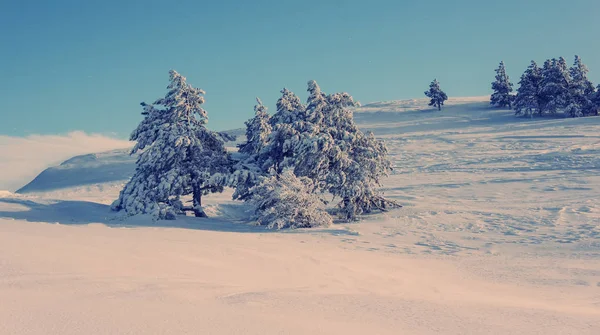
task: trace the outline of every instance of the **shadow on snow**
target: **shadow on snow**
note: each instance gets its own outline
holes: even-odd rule
[[[144,227],[189,229],[207,231],[242,233],[325,233],[333,235],[357,235],[354,231],[344,227],[336,227],[312,229],[275,230],[260,226],[253,225],[251,220],[233,217],[229,218],[218,217],[200,218],[179,216],[177,220],[153,220],[151,216],[141,215],[127,217],[121,213],[112,211],[108,205],[84,201],[68,201],[58,200],[46,203],[42,203],[20,198],[0,198],[0,218],[32,222],[39,222],[70,225],[83,225],[95,223],[100,223],[112,228],[140,228]],[[245,204],[221,204],[220,208],[227,212],[236,212],[243,208]],[[2,208],[2,204],[26,207],[14,210]]]

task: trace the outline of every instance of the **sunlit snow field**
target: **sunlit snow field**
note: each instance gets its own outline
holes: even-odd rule
[[[430,110],[422,99],[373,103],[358,109],[354,117],[363,129],[370,130],[386,141],[396,170],[382,185],[386,196],[400,202],[404,208],[365,217],[361,223],[338,224],[323,230],[268,231],[251,225],[248,207],[230,200],[231,192],[206,197],[208,219],[187,218],[155,222],[145,217],[124,218],[108,209],[134,166],[134,160],[123,150],[79,157],[43,173],[19,194],[0,190],[0,334],[136,334],[140,333],[255,334],[598,334],[600,323],[600,117],[572,119],[554,118],[516,119],[511,111],[491,109],[487,98],[452,98],[441,112]],[[18,155],[8,155],[2,167],[24,170]],[[113,149],[124,147],[121,141]]]

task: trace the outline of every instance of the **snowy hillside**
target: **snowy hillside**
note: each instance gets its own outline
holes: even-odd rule
[[[51,167],[45,170],[32,181],[23,187],[16,191],[16,193],[22,193],[40,192],[58,189],[85,185],[121,182],[130,178],[135,169],[136,156],[130,156],[128,148],[101,153],[81,155],[72,158],[55,167]]]
[[[114,187],[121,188],[124,181],[128,180],[134,173],[137,155],[129,155],[130,149],[120,149],[97,153],[92,153],[73,157],[54,167],[50,167],[45,170],[30,182],[15,192],[21,194],[38,192],[46,192],[77,187],[83,188],[98,187]],[[240,128],[228,131],[224,132],[237,140],[228,142],[225,144],[233,149],[243,138],[244,130]]]
[[[428,99],[417,99],[371,103],[357,109],[355,113],[355,119],[365,129],[373,131],[378,135],[400,131],[407,128],[413,131],[421,128],[428,129],[436,129],[436,125],[444,127],[448,127],[457,122],[459,127],[464,126],[464,122],[471,120],[465,110],[470,109],[479,112],[486,109],[489,103],[488,97],[467,97],[465,98],[451,98],[446,102],[447,106],[442,115],[430,114],[434,112],[428,105]],[[135,168],[135,160],[137,156],[130,156],[127,148],[105,152],[88,154],[74,157],[57,166],[46,169],[31,182],[17,190],[16,193],[46,192],[60,189],[76,187],[93,187],[99,184],[109,184],[116,183],[121,185],[123,181],[130,178]],[[240,128],[224,132],[230,135],[236,137],[236,141],[226,143],[231,148],[244,141],[244,129]],[[461,106],[458,110],[451,106]],[[502,117],[506,118],[506,113],[502,113]],[[425,114],[415,113],[421,111]]]
[[[596,334],[600,323],[600,117],[577,118],[515,118],[512,111],[489,108],[488,97],[451,98],[440,112],[430,109],[425,99],[371,103],[356,110],[356,122],[386,141],[396,170],[382,185],[387,197],[399,201],[404,208],[367,217],[358,224],[337,224],[327,229],[274,232],[250,225],[248,207],[230,200],[231,192],[206,197],[208,219],[183,218],[174,222],[154,221],[146,217],[124,218],[107,207],[116,198],[125,177],[131,172],[133,159],[121,151],[79,156],[45,171],[18,193],[0,192],[0,297],[10,304],[0,304],[0,333],[90,333],[399,334],[454,334]]]

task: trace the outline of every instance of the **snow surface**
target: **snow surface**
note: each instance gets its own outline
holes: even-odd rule
[[[386,140],[396,168],[393,175],[384,182],[385,195],[400,202],[405,208],[367,217],[361,223],[336,225],[325,229],[273,232],[248,224],[249,208],[230,199],[231,191],[206,197],[208,219],[187,218],[156,222],[144,217],[125,218],[109,210],[108,204],[116,198],[123,182],[106,178],[95,184],[74,183],[63,176],[45,182],[68,183],[47,192],[12,193],[0,190],[0,334],[106,334],[121,333],[184,334],[598,334],[600,320],[600,117],[569,119],[516,119],[511,111],[490,109],[487,98],[450,99],[440,113],[427,108],[427,99],[367,104],[354,114],[360,125]],[[104,154],[89,160],[79,158],[64,165],[87,169],[86,174],[105,176]],[[24,168],[7,155],[7,167]]]
[[[51,166],[44,170],[36,177],[24,186],[18,189],[15,193],[32,193],[47,192],[62,189],[78,187],[83,187],[92,188],[100,186],[103,188],[112,187],[122,188],[124,182],[131,178],[135,170],[137,155],[130,155],[130,151],[133,145],[132,143],[123,141],[125,149],[119,149],[98,153],[87,153],[83,155],[73,157],[63,162],[57,166]],[[244,129],[233,129],[235,130],[225,131],[228,135],[237,137],[235,141],[226,142],[226,149],[232,151],[237,150],[235,146],[242,141],[244,133]],[[118,147],[124,146],[119,141]],[[54,158],[48,162],[54,162]]]
[[[29,181],[46,168],[56,164],[75,155],[85,154],[114,149],[127,148],[134,146],[131,142],[117,139],[97,134],[88,134],[76,131],[65,135],[32,135],[25,137],[15,137],[0,135],[0,190],[4,189],[12,192]]]

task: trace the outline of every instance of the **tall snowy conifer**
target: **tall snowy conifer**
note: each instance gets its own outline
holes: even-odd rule
[[[543,103],[542,110],[547,111],[552,114],[556,114],[560,110],[564,110],[569,104],[571,100],[569,89],[571,79],[568,67],[566,61],[562,56],[558,59],[547,60],[544,64],[542,71],[541,96]]]
[[[281,90],[282,95],[278,100],[276,104],[277,111],[270,119],[270,123],[273,129],[268,137],[265,145],[257,157],[257,162],[261,170],[266,173],[275,174],[281,174],[286,166],[293,165],[294,141],[298,140],[299,136],[293,125],[298,122],[303,115],[305,107],[301,102],[297,95],[285,88]]]
[[[233,199],[242,200],[247,200],[251,196],[250,189],[259,183],[262,179],[264,175],[258,163],[260,153],[267,143],[272,130],[270,119],[267,109],[259,98],[257,98],[257,105],[254,106],[255,116],[251,119],[245,122],[246,128],[246,142],[238,146],[239,149],[237,157],[237,161],[234,167],[234,171],[229,177],[227,184],[235,188]]]
[[[513,90],[513,85],[510,81],[505,69],[505,65],[503,61],[501,61],[498,69],[496,69],[496,75],[495,80],[492,84],[492,88],[494,92],[491,96],[490,100],[490,104],[501,108],[506,107],[512,108],[513,95],[512,97],[511,93]]]
[[[352,107],[359,106],[348,93],[338,93],[327,95],[322,92],[316,82],[310,81],[308,85],[309,96],[306,115],[309,120],[320,120],[319,124],[312,121],[311,126],[312,132],[303,133],[303,138],[296,147],[296,163],[293,169],[296,175],[310,178],[313,182],[316,189],[340,198],[338,205],[338,213],[344,220],[355,220],[361,214],[370,212],[375,209],[384,209],[399,206],[391,201],[384,199],[376,189],[379,184],[381,177],[386,176],[391,170],[391,164],[387,156],[387,150],[383,142],[376,140],[372,134],[365,135],[355,124],[353,118]]]
[[[441,108],[444,104],[444,103],[448,98],[446,94],[440,88],[439,82],[435,78],[433,82],[431,82],[429,90],[424,93],[426,96],[430,98],[430,101],[429,106],[434,106],[438,108],[438,110],[441,110]]]
[[[294,145],[295,155],[294,173],[298,176],[307,177],[311,179],[316,187],[322,187],[328,171],[327,167],[330,161],[329,153],[333,150],[335,143],[334,139],[326,132],[325,118],[329,107],[326,94],[322,92],[316,81],[312,80],[308,82],[308,95],[306,107],[300,115],[300,119],[293,124],[294,128],[298,133],[298,139]]]
[[[579,117],[589,115],[593,113],[594,108],[592,100],[594,91],[594,87],[587,77],[588,69],[582,62],[580,57],[576,55],[573,66],[569,70],[571,79],[569,87],[569,91],[571,100],[565,111],[568,116],[575,117]]]
[[[307,91],[309,94],[307,101],[306,107],[303,111],[300,118],[303,122],[311,125],[300,126],[300,131],[312,130],[316,127],[322,127],[325,117],[325,111],[328,107],[326,94],[322,92],[320,87],[315,80],[309,80]]]
[[[225,181],[225,176],[229,171],[229,158],[220,135],[205,128],[207,113],[201,106],[204,102],[204,91],[187,84],[185,78],[175,71],[171,70],[168,91],[165,97],[157,100],[152,104],[142,103],[144,118],[131,135],[131,141],[138,141],[132,150],[132,154],[141,150],[134,175],[121,192],[119,198],[113,204],[113,209],[126,211],[129,215],[140,214],[150,214],[159,219],[174,219],[176,214],[180,214],[189,209],[198,217],[206,216],[202,208],[201,197],[212,192],[222,192]],[[183,206],[180,198],[192,194],[193,208]]]
[[[522,115],[532,117],[535,112],[539,113],[541,116],[541,99],[540,95],[542,75],[541,71],[536,62],[532,60],[530,65],[523,74],[520,79],[516,97],[514,103],[515,115]]]
[[[595,93],[592,94],[592,97],[593,107],[591,112],[590,115],[594,115],[597,116],[600,110],[600,83],[597,88]]]
[[[281,89],[282,96],[278,100],[276,104],[276,113],[271,117],[270,121],[272,126],[283,123],[287,124],[291,124],[297,120],[299,116],[298,115],[304,108],[299,97],[292,92],[285,88]]]
[[[267,109],[259,98],[256,98],[258,104],[254,106],[255,116],[251,119],[245,122],[246,128],[246,137],[247,141],[239,146],[239,152],[246,154],[256,154],[260,152],[266,143],[269,136],[272,130],[270,123],[270,117],[267,111]]]

